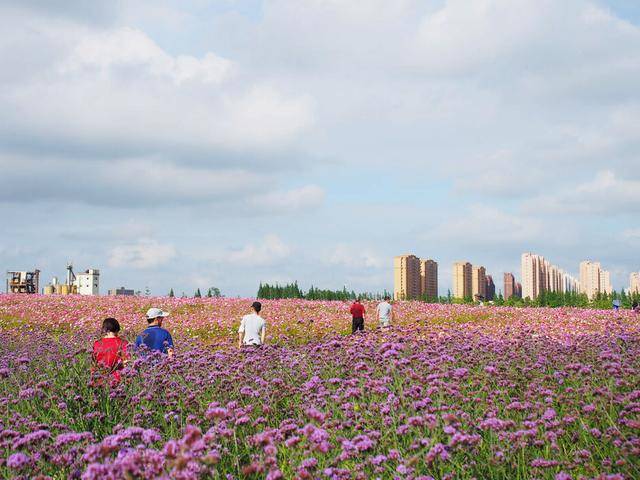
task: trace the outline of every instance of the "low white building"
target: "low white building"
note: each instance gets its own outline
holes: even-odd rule
[[[77,289],[77,293],[81,295],[99,295],[99,270],[95,269],[89,269],[83,273],[77,274],[75,282]]]

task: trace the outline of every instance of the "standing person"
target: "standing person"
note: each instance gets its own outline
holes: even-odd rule
[[[93,358],[97,365],[111,374],[113,382],[116,383],[120,381],[120,371],[128,360],[127,347],[128,343],[119,337],[120,326],[118,321],[114,318],[109,317],[103,320],[102,328],[103,338],[95,342],[93,346]]]
[[[158,308],[150,308],[146,314],[148,326],[136,339],[135,345],[137,350],[144,344],[150,351],[157,351],[166,354],[172,358],[174,351],[174,345],[171,335],[166,329],[162,328],[163,319],[170,314]]]
[[[376,309],[376,313],[379,325],[382,329],[390,326],[390,324],[394,318],[392,305],[390,303],[390,296],[385,296],[383,301],[378,305]]]
[[[364,331],[365,308],[362,304],[359,297],[354,301],[351,307],[350,312],[352,316],[352,334],[359,330]]]
[[[251,312],[243,317],[238,332],[238,348],[242,348],[242,346],[254,346],[259,347],[265,343],[266,333],[266,322],[259,314],[262,307],[260,302],[254,301],[251,307]]]

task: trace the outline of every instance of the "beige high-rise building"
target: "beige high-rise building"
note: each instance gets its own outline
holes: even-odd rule
[[[540,264],[543,258],[537,255],[530,253],[523,253],[521,259],[522,296],[524,298],[529,298],[532,300],[536,299],[540,291],[540,284],[541,268]]]
[[[522,291],[522,298],[536,299],[543,292],[563,292],[577,291],[577,287],[578,283],[576,279],[548,261],[541,256],[531,253],[523,253],[521,259]]]
[[[580,282],[581,292],[587,295],[589,299],[596,297],[600,291],[600,274],[601,270],[599,262],[585,261],[580,263]]]
[[[636,293],[640,293],[640,272],[634,272],[630,274],[630,280],[629,293],[631,294]]]
[[[425,297],[428,299],[434,299],[438,297],[438,263],[431,259],[424,260],[420,260],[421,290],[421,296]]]
[[[485,267],[481,266],[472,266],[472,298],[481,300],[486,299],[486,271]]]
[[[472,295],[472,265],[468,262],[460,261],[454,263],[452,273],[453,297],[461,299],[473,296]]]
[[[601,270],[600,275],[600,283],[599,287],[600,293],[611,295],[613,291],[610,272],[605,270]]]
[[[420,259],[414,255],[408,254],[407,255],[397,256],[394,259],[394,299],[399,300],[406,300],[419,298],[421,294],[421,272]]]

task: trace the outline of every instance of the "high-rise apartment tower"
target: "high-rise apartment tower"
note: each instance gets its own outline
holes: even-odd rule
[[[512,297],[515,293],[516,284],[514,275],[511,273],[504,273],[504,286],[503,290],[504,294],[504,299],[505,301]]]
[[[472,266],[472,298],[482,300],[486,299],[486,271],[485,267],[481,266]]]
[[[409,254],[394,257],[394,299],[399,300],[405,300],[416,299],[421,296],[421,272],[420,259],[414,255]]]
[[[462,299],[472,296],[472,265],[468,262],[460,261],[454,263],[452,273],[453,297]]]
[[[428,299],[436,299],[438,296],[438,263],[431,259],[424,260],[420,260],[421,291],[421,296],[422,296]]]
[[[591,299],[597,296],[600,291],[600,276],[601,270],[599,262],[585,261],[580,263],[580,284],[581,292],[587,295]]]

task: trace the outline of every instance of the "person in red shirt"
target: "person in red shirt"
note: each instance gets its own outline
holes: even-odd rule
[[[352,316],[352,334],[359,330],[364,332],[364,327],[365,309],[358,297],[354,302],[351,307],[350,312]]]
[[[119,337],[120,326],[118,321],[114,318],[106,318],[103,322],[102,329],[104,337],[94,343],[93,350],[93,358],[100,370],[112,375],[112,383],[116,383],[120,381],[120,371],[129,358],[127,351],[127,342]],[[93,369],[94,374],[98,369]]]

